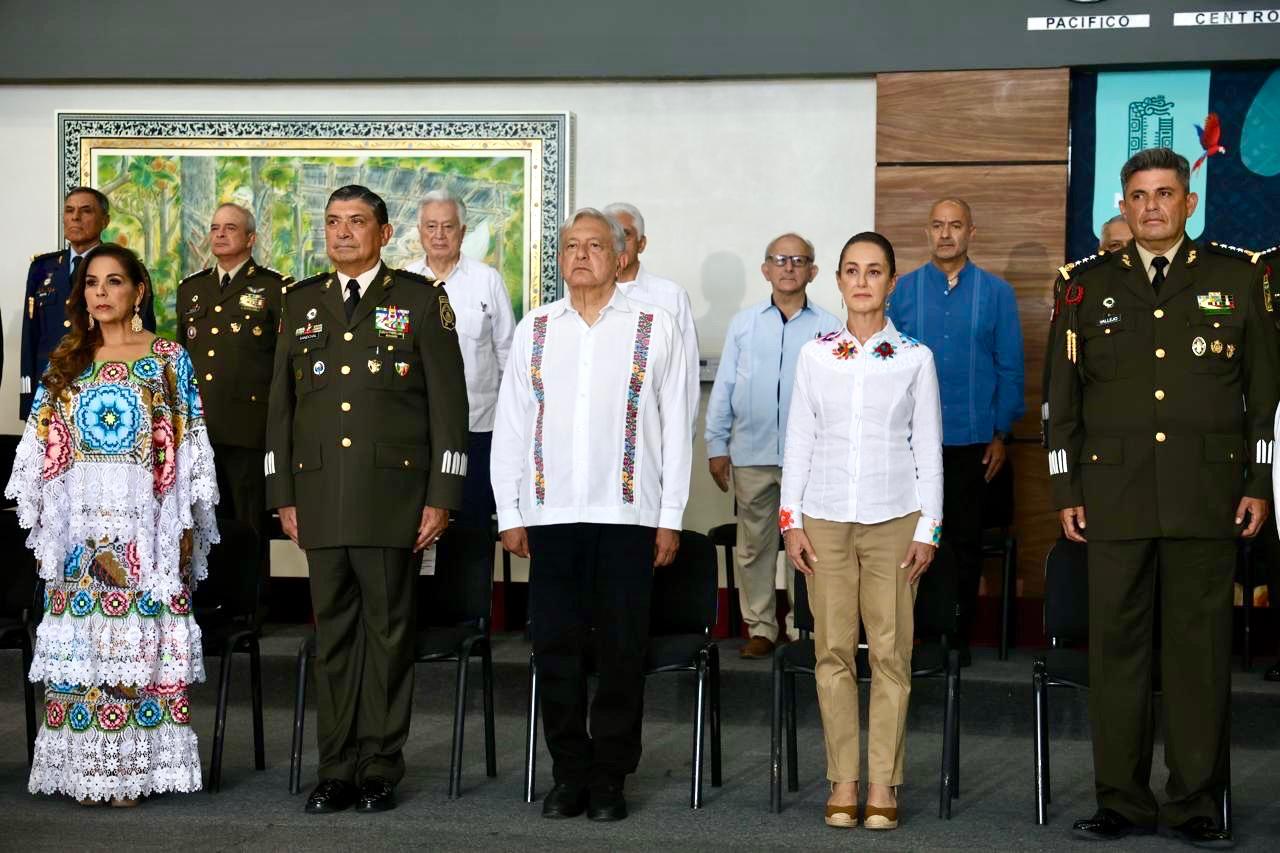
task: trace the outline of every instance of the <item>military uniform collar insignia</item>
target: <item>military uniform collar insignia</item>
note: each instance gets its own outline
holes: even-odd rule
[[[1126,269],[1132,269],[1133,265],[1133,261],[1131,256],[1127,252],[1121,255],[1121,261],[1123,265]]]

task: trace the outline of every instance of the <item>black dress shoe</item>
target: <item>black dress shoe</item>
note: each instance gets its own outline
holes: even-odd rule
[[[1215,820],[1208,817],[1200,816],[1192,818],[1177,826],[1168,828],[1168,835],[1179,840],[1196,847],[1210,849],[1229,849],[1235,846],[1231,833],[1219,828]]]
[[[621,785],[611,783],[592,787],[589,794],[589,802],[587,810],[587,815],[590,820],[603,822],[624,820],[628,814],[626,803]]]
[[[587,800],[587,793],[584,787],[562,783],[554,786],[544,799],[542,814],[543,818],[557,819],[572,818],[581,815],[586,808]]]
[[[360,783],[357,811],[362,812],[382,812],[396,808],[396,802],[394,785],[380,777],[372,777]]]
[[[1280,682],[1280,660],[1265,672],[1263,676],[1264,680],[1271,682]]]
[[[1077,837],[1088,840],[1107,841],[1117,840],[1135,834],[1150,834],[1150,828],[1138,825],[1112,809],[1100,808],[1092,818],[1077,820],[1073,825],[1073,832]]]
[[[308,798],[304,809],[307,814],[326,814],[339,812],[347,809],[355,802],[358,796],[358,789],[352,784],[344,780],[336,779],[323,779],[313,790]]]

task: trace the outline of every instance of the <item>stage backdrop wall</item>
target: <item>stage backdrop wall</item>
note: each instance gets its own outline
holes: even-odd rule
[[[840,303],[831,275],[835,253],[849,235],[873,225],[875,84],[870,78],[849,80],[697,83],[461,84],[170,86],[0,86],[0,108],[11,208],[5,216],[6,238],[0,249],[0,307],[3,311],[5,361],[0,394],[0,431],[17,433],[18,347],[25,275],[32,254],[56,249],[59,209],[55,113],[59,111],[216,112],[388,112],[571,111],[575,118],[573,194],[575,204],[597,206],[622,199],[637,204],[646,216],[649,246],[642,259],[648,267],[688,288],[705,354],[719,354],[730,316],[741,307],[767,297],[768,288],[758,271],[767,241],[780,232],[798,229],[816,243],[821,271],[811,291],[818,302],[835,311]],[[732,500],[715,489],[707,473],[700,421],[695,439],[692,495],[684,526],[701,531],[732,518]]]
[[[895,247],[900,270],[907,272],[929,261],[926,222],[932,201],[945,196],[960,196],[970,203],[978,230],[969,251],[973,262],[1011,282],[1016,292],[1024,337],[1026,416],[1013,428],[1017,441],[1010,455],[1016,474],[1014,526],[1019,537],[1019,580],[1025,595],[1040,596],[1043,585],[1043,558],[1059,530],[1048,494],[1047,466],[1038,439],[1041,377],[1055,269],[1063,263],[1067,171],[1069,78],[1066,68],[1045,70],[901,73],[878,76],[876,222]],[[998,575],[988,576],[988,593],[999,594]]]

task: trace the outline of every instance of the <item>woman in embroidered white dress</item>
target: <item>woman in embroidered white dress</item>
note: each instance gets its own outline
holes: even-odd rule
[[[869,829],[895,829],[898,824],[897,786],[902,782],[906,718],[910,685],[916,583],[933,560],[942,520],[942,462],[940,405],[935,365],[929,348],[898,332],[885,314],[886,300],[897,278],[892,244],[878,233],[864,232],[851,237],[842,251],[835,276],[848,313],[846,327],[807,343],[799,352],[784,451],[780,517],[789,559],[808,579],[815,624],[816,680],[832,789],[826,809],[825,823],[838,827],[856,827],[860,765],[859,720],[856,657],[860,622],[865,627],[872,675],[869,709],[866,806],[862,824]]]
[[[71,329],[52,353],[20,442],[6,496],[14,498],[47,587],[30,680],[46,682],[45,720],[38,734],[29,786],[31,793],[64,793],[86,804],[135,805],[141,797],[166,791],[194,791],[201,787],[201,766],[187,698],[187,685],[204,679],[199,628],[191,614],[191,589],[205,574],[208,549],[218,539],[213,512],[218,497],[212,457],[190,360],[182,347],[144,331],[138,312],[148,286],[147,272],[129,249],[107,243],[90,251],[80,263],[66,311]]]

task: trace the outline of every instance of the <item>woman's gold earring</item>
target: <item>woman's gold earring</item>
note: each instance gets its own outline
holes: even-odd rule
[[[88,315],[87,328],[92,331],[95,325],[95,321],[92,315]]]
[[[139,333],[143,331],[143,323],[140,316],[140,306],[135,304],[135,311],[131,321],[131,328],[134,333]]]

